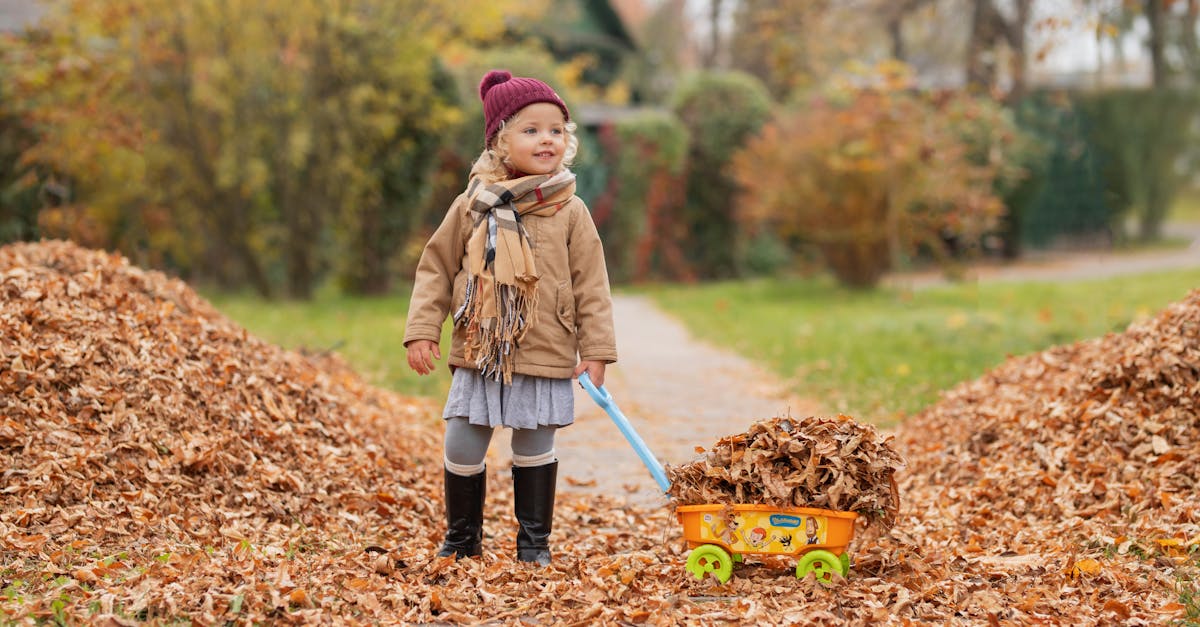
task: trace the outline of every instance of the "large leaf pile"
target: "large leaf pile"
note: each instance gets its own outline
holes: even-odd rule
[[[366,386],[334,358],[293,353],[261,342],[221,316],[185,285],[115,256],[52,242],[0,247],[0,620],[120,625],[134,622],[376,624],[450,623],[675,624],[1079,623],[1159,624],[1182,619],[1200,620],[1197,557],[1200,553],[1197,398],[1200,393],[1200,292],[1124,333],[1014,359],[960,388],[898,430],[894,443],[909,469],[896,475],[905,498],[894,527],[867,527],[853,540],[851,577],[828,588],[793,576],[794,561],[749,561],[726,584],[692,579],[684,570],[686,549],[669,507],[641,509],[614,499],[560,494],[553,539],[556,562],[544,569],[514,562],[511,492],[504,468],[490,468],[483,557],[458,561],[435,557],[441,533],[440,425],[434,406]]]
[[[891,526],[899,507],[899,495],[893,473],[904,464],[890,445],[891,438],[882,438],[873,426],[859,423],[844,415],[834,418],[774,418],[754,423],[746,432],[721,439],[697,461],[677,466],[668,466],[667,473],[671,483],[669,493],[678,505],[707,504],[760,504],[781,507],[798,506],[857,512],[870,520]]]
[[[1200,551],[1200,350],[1200,293],[1198,289],[1151,319],[1131,325],[1128,331],[1012,359],[979,379],[959,386],[933,407],[905,423],[900,436],[913,472],[901,486],[911,498],[923,553],[953,551],[969,560],[1005,564],[1006,577],[1018,572],[1043,580],[1047,573],[1089,580],[1082,589],[1096,595],[1095,609],[1107,609],[1123,620],[1135,615],[1158,622],[1181,611],[1200,621],[1200,584],[1197,580]],[[1007,613],[1026,618],[1036,614],[1009,609]],[[1041,585],[1035,595],[1053,597]],[[1037,603],[1048,612],[1053,602]]]
[[[0,248],[0,466],[0,535],[4,549],[0,565],[12,596],[62,578],[77,586],[111,591],[83,596],[98,600],[101,613],[151,614],[158,612],[204,615],[235,602],[243,606],[310,605],[306,592],[294,582],[300,571],[325,567],[333,556],[323,551],[315,560],[281,561],[262,571],[261,559],[303,552],[315,542],[347,544],[356,554],[373,526],[396,525],[406,534],[430,534],[436,512],[430,502],[430,471],[438,467],[437,437],[420,406],[370,388],[332,357],[308,357],[265,344],[223,317],[183,283],[131,266],[127,260],[61,242]],[[205,579],[222,584],[196,586]]]

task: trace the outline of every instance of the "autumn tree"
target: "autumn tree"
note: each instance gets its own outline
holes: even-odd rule
[[[989,101],[964,100],[967,96],[945,95],[936,100],[911,92],[907,74],[901,68],[889,66],[870,87],[846,87],[814,98],[777,116],[736,155],[732,169],[747,198],[739,205],[738,220],[744,224],[772,230],[788,238],[816,246],[837,279],[851,286],[872,287],[886,270],[920,250],[942,251],[948,238],[971,242],[992,226],[1003,208],[992,190],[1015,130],[1005,115],[982,115]],[[979,120],[987,120],[995,128],[983,128]],[[968,128],[979,137],[966,138]]]
[[[16,163],[19,176],[8,189],[10,194],[38,197],[36,233],[69,238],[90,246],[132,249],[149,239],[147,224],[155,222],[155,207],[145,183],[142,149],[145,133],[132,83],[134,57],[118,53],[112,25],[126,21],[132,10],[130,3],[116,0],[91,7],[90,13],[77,14],[67,5],[47,20],[49,24],[72,24],[61,33],[49,28],[31,31],[5,45],[5,109],[16,133],[23,134]]]
[[[162,0],[95,2],[62,0],[19,54],[27,59],[14,79],[38,142],[23,157],[69,179],[72,201],[60,212],[43,211],[46,233],[75,237],[86,225],[99,245],[150,251],[183,273],[217,278],[231,284],[247,281],[261,294],[275,293],[280,284],[290,296],[309,297],[322,277],[335,273],[352,291],[377,292],[386,289],[390,260],[403,245],[414,213],[422,211],[438,136],[462,116],[437,62],[451,39],[469,43],[499,37],[512,7],[504,3],[367,0],[207,0],[184,3]]]
[[[729,45],[732,68],[753,75],[763,82],[774,100],[783,102],[829,81],[849,60],[871,63],[888,56],[880,15],[889,15],[897,11],[890,0],[846,0],[839,2],[824,0],[741,0],[734,10]]]
[[[1002,12],[995,0],[971,0],[970,13],[971,17],[966,60],[966,75],[968,84],[986,93],[997,90],[999,86],[1001,50],[1007,47],[1009,61],[1007,71],[1012,84],[1008,94],[1011,99],[1019,99],[1026,90],[1028,58],[1027,36],[1033,9],[1033,0],[1014,0],[1010,16]]]
[[[0,243],[12,241],[32,239],[37,236],[38,188],[30,182],[38,175],[22,163],[21,157],[35,139],[23,121],[20,107],[11,96],[12,88],[9,79],[16,69],[8,64],[14,60],[11,55],[13,40],[0,33]]]
[[[1200,45],[1196,29],[1200,23],[1200,0],[1123,0],[1119,2],[1108,0],[1078,0],[1097,15],[1097,38],[1101,40],[1114,40],[1119,53],[1119,38],[1133,32],[1139,23],[1144,23],[1147,31],[1143,43],[1151,63],[1152,85],[1157,88],[1200,83]]]
[[[664,103],[675,87],[691,53],[687,18],[685,14],[685,0],[667,0],[657,6],[637,30],[638,51],[629,60],[626,66],[626,77],[631,89],[641,102],[652,103]]]
[[[1200,16],[1200,3],[1195,0],[1128,0],[1115,5],[1097,0],[1084,0],[1098,15],[1097,38],[1116,40],[1134,30],[1137,24],[1145,23],[1147,32],[1143,42],[1151,63],[1151,85],[1149,89],[1135,90],[1122,89],[1100,94],[1090,94],[1081,99],[1081,105],[1097,128],[1093,141],[1104,151],[1107,186],[1110,198],[1120,211],[1131,208],[1138,221],[1138,238],[1144,240],[1159,239],[1164,220],[1187,176],[1196,171],[1195,126],[1200,115],[1200,49],[1197,45],[1197,21]]]
[[[791,2],[782,2],[759,0],[741,0],[734,12],[735,27],[731,37],[730,53],[733,67],[751,74],[761,79],[774,99],[783,101],[798,87],[812,81],[816,74],[813,48],[818,45],[819,33],[814,23],[829,9],[829,1],[798,0]]]

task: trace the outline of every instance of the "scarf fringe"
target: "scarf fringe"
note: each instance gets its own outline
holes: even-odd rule
[[[513,357],[517,347],[536,318],[538,298],[535,281],[519,285],[494,284],[493,296],[498,316],[485,318],[482,314],[483,299],[476,298],[475,277],[470,277],[466,290],[467,299],[455,317],[455,327],[466,327],[468,340],[465,346],[465,359],[476,367],[484,377],[511,385],[513,370]],[[464,316],[467,311],[473,315]]]

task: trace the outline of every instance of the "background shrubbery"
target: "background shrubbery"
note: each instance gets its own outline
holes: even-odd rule
[[[742,71],[712,70],[684,73],[667,52],[682,47],[668,10],[647,20],[639,51],[648,56],[620,71],[598,72],[587,41],[606,54],[635,47],[607,13],[569,42],[568,29],[581,12],[557,14],[552,30],[518,18],[544,14],[548,3],[447,3],[299,0],[180,5],[166,0],[58,1],[37,29],[0,38],[0,241],[64,236],[89,246],[120,250],[142,265],[164,268],[198,284],[307,299],[325,285],[350,294],[382,294],[408,281],[425,239],[464,184],[471,162],[482,149],[478,78],[494,66],[545,79],[565,96],[580,127],[579,192],[593,209],[617,281],[714,279],[827,269],[844,283],[869,287],[887,270],[936,261],[952,270],[971,254],[1020,255],[1023,248],[1059,245],[1064,241],[1110,244],[1159,238],[1167,211],[1195,168],[1200,94],[1181,87],[1079,91],[1031,90],[1004,103],[983,92],[918,90],[899,62],[822,68],[807,62],[819,49],[749,46],[734,57]],[[806,74],[782,83],[776,61]],[[805,9],[807,27],[816,28],[823,10]],[[775,23],[754,11],[756,28]]]

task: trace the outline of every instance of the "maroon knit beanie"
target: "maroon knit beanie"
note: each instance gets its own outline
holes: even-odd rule
[[[479,90],[484,109],[486,146],[491,147],[493,139],[500,127],[501,123],[510,118],[526,106],[534,103],[545,102],[557,105],[562,111],[566,120],[570,119],[566,104],[550,86],[538,79],[525,77],[514,77],[508,70],[491,70],[485,74],[480,84]]]

